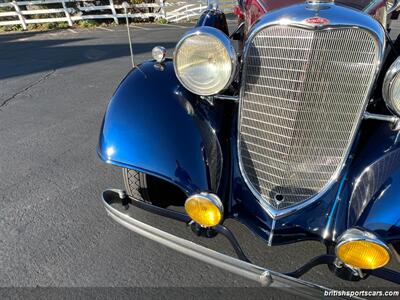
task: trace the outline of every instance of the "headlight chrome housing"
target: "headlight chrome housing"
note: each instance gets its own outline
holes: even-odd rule
[[[390,67],[386,73],[383,85],[383,97],[389,109],[398,116],[400,116],[400,57],[395,60],[395,61]]]
[[[185,88],[194,93],[203,96],[208,96],[216,94],[225,89],[230,85],[236,73],[237,59],[235,50],[229,38],[222,32],[216,28],[204,26],[190,30],[177,44],[174,54],[174,64],[175,72],[179,80]]]

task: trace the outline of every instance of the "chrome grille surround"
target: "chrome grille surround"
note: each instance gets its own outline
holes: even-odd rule
[[[337,179],[344,166],[364,112],[380,65],[385,40],[382,31],[373,30],[364,24],[347,26],[345,22],[322,27],[313,27],[297,22],[271,22],[261,21],[257,28],[253,30],[246,43],[243,62],[242,87],[239,108],[238,146],[239,156],[239,163],[244,179],[261,204],[272,218],[279,218],[306,206],[320,197]],[[359,44],[354,42],[360,38]]]

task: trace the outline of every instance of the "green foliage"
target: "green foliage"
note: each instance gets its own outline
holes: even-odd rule
[[[28,24],[27,26],[29,31],[30,30],[43,31],[55,29],[65,29],[69,27],[67,22],[61,22],[57,23],[55,22],[53,23],[34,24]]]
[[[169,22],[167,20],[163,18],[160,18],[156,20],[156,23],[161,24],[166,24]]]
[[[53,23],[33,24],[27,24],[27,30],[30,31],[43,31],[57,29],[66,29],[69,27],[67,22],[53,22]],[[20,25],[9,25],[7,26],[0,26],[0,32],[18,31],[22,31],[23,27]]]
[[[60,29],[65,29],[69,28],[69,26],[67,22],[61,22],[56,25],[58,25],[57,28]]]
[[[28,23],[27,28],[29,31],[34,30],[39,30],[39,28],[41,24],[29,24]]]
[[[78,22],[78,26],[83,27],[85,28],[98,26],[98,22],[94,20],[82,20]]]
[[[0,26],[0,32],[17,31],[22,31],[23,29],[21,25],[8,25],[6,26]]]

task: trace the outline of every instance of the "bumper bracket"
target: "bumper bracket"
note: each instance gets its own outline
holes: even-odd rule
[[[120,198],[121,190],[106,190],[103,194],[103,203],[109,216],[117,222],[128,229],[150,239],[177,251],[204,262],[248,279],[257,282],[263,287],[286,288],[285,292],[312,299],[320,299],[324,296],[324,292],[331,291],[331,289],[299,279],[255,265],[245,261],[220,253],[156,228],[140,221],[130,216],[129,212],[131,205],[123,205],[123,200]],[[187,215],[176,212],[181,215],[182,221],[186,221]],[[165,213],[164,209],[152,206],[152,209],[161,211]],[[146,206],[143,202],[141,205]]]

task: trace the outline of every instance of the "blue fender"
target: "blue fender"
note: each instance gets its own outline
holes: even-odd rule
[[[362,227],[379,235],[380,237],[388,242],[395,240],[400,240],[400,132],[392,131],[388,124],[375,122],[371,124],[374,133],[370,135],[364,147],[359,159],[359,164],[354,168],[355,172],[350,181],[352,189],[349,201],[347,217],[348,227]]]
[[[354,221],[354,225],[367,229],[376,233],[382,238],[388,242],[400,239],[400,147],[389,152],[365,169],[356,182],[350,202],[349,218]]]
[[[218,9],[208,9],[203,12],[199,18],[195,27],[207,26],[212,27],[218,29],[224,33],[228,36],[229,36],[229,31],[226,19],[224,12]]]
[[[112,97],[105,114],[99,138],[98,153],[101,159],[109,163],[133,169],[156,176],[175,184],[179,187],[188,195],[205,190],[216,191],[221,175],[222,154],[214,129],[209,122],[203,107],[205,103],[182,87],[175,75],[172,60],[167,60],[161,64],[151,61],[145,62],[132,70],[122,82]]]

